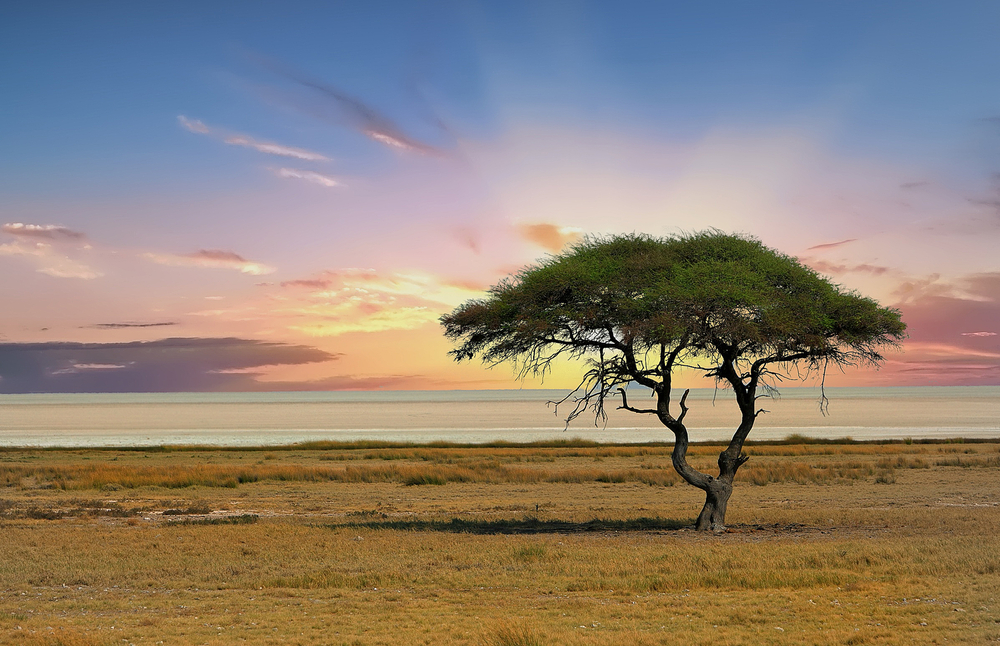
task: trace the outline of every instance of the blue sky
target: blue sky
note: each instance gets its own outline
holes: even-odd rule
[[[764,2],[535,2],[37,3],[0,8],[0,225],[0,296],[10,305],[0,330],[4,342],[116,344],[115,359],[36,368],[31,388],[59,388],[75,365],[123,366],[74,370],[84,384],[89,370],[131,370],[119,346],[139,341],[240,337],[249,354],[266,346],[269,358],[243,360],[235,387],[468,387],[514,386],[507,373],[450,365],[435,318],[509,272],[584,234],[642,231],[656,235],[709,227],[749,232],[853,288],[914,312],[915,342],[881,374],[858,377],[873,383],[1000,383],[1000,345],[990,288],[1000,227],[1000,38],[1000,4],[993,2]],[[274,363],[274,343],[314,348],[323,361]],[[969,319],[925,317],[934,298]],[[208,369],[200,363],[191,366],[191,384]]]
[[[751,128],[804,119],[836,121],[828,133],[830,145],[863,155],[940,155],[955,163],[977,134],[974,120],[994,116],[1000,95],[996,63],[1000,48],[993,29],[1000,20],[1000,6],[993,2],[549,3],[287,3],[173,3],[166,5],[111,2],[92,5],[77,3],[26,3],[5,10],[0,42],[7,99],[3,105],[5,191],[41,189],[54,172],[65,190],[122,190],[113,174],[139,188],[185,181],[197,170],[171,122],[177,112],[233,122],[233,127],[350,145],[350,139],[259,99],[260,86],[276,80],[254,58],[267,59],[336,85],[388,111],[405,125],[430,130],[412,85],[433,94],[470,135],[486,136],[500,128],[498,111],[592,123],[607,120],[678,139],[695,138],[722,122]],[[363,170],[373,168],[360,146],[354,146]]]

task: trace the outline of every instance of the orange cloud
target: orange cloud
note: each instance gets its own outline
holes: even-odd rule
[[[534,224],[518,224],[518,231],[521,237],[553,253],[559,253],[566,245],[581,240],[583,232],[581,228],[569,227],[564,227],[548,223],[538,223]]]

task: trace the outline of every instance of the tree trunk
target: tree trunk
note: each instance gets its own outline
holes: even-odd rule
[[[725,518],[728,501],[732,493],[732,484],[719,479],[712,479],[706,490],[706,502],[696,522],[695,528],[699,531],[708,531],[721,532],[725,530]]]
[[[686,458],[689,442],[687,429],[682,422],[687,412],[686,399],[690,391],[686,390],[680,401],[681,415],[675,419],[669,414],[669,399],[660,394],[657,413],[662,423],[674,433],[675,443],[671,456],[674,469],[688,483],[706,492],[706,502],[696,522],[695,530],[720,532],[725,530],[725,518],[728,502],[733,490],[733,482],[737,471],[749,458],[742,453],[743,441],[753,425],[755,414],[744,414],[743,422],[737,430],[731,443],[718,457],[719,477],[714,477],[696,470],[688,464]],[[624,407],[628,408],[623,392]]]

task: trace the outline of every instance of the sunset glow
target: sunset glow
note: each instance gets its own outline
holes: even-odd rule
[[[1000,385],[1000,38],[1000,5],[991,2],[945,3],[657,3],[301,3],[241,5],[215,4],[21,3],[0,9],[0,73],[5,96],[0,113],[0,392],[203,390],[463,389],[539,387],[541,380],[517,381],[511,368],[453,363],[438,318],[518,269],[589,235],[635,232],[664,235],[708,229],[748,233],[845,286],[901,310],[910,337],[881,369],[828,375],[828,385]],[[545,378],[545,387],[575,386],[577,370],[566,364]],[[689,386],[712,386],[692,374]]]

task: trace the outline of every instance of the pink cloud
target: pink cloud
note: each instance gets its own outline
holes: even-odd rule
[[[1000,334],[990,331],[1000,320],[1000,272],[969,275],[950,283],[943,283],[935,276],[919,281],[909,281],[900,287],[905,300],[898,305],[907,324],[909,337],[904,343],[905,356],[888,361],[884,370],[892,373],[919,374],[936,383],[1000,384]]]
[[[838,247],[857,241],[857,238],[848,239],[831,243],[825,243],[817,245],[807,248],[809,251],[825,249],[829,249]]]
[[[949,295],[954,292],[954,287],[949,284],[940,282],[940,274],[932,274],[926,278],[908,280],[903,282],[893,291],[893,295],[900,298],[901,302],[909,302],[934,297]]]
[[[280,168],[272,171],[278,176],[284,178],[299,179],[330,188],[344,185],[338,179],[312,171],[287,168]]]
[[[49,240],[54,241],[60,241],[81,240],[85,238],[84,234],[59,225],[44,225],[19,223],[7,223],[2,226],[2,231],[14,236]]]
[[[329,287],[332,281],[328,279],[298,279],[294,280],[284,281],[280,283],[281,287],[316,289],[323,289]],[[258,285],[264,286],[271,285],[267,283],[262,283]]]
[[[231,251],[221,250],[199,250],[188,254],[177,254],[147,253],[143,256],[156,263],[164,265],[234,269],[246,274],[259,275],[273,273],[275,269],[264,264],[250,261]]]
[[[102,273],[79,261],[67,255],[51,244],[40,242],[32,243],[22,240],[7,244],[0,244],[0,256],[6,256],[21,257],[29,260],[39,267],[35,271],[57,278],[72,278],[90,280],[101,277]]]
[[[842,264],[835,264],[823,260],[803,259],[803,262],[818,272],[829,275],[840,275],[848,273],[865,273],[876,276],[881,275],[889,271],[889,267],[863,263],[854,265]]]

